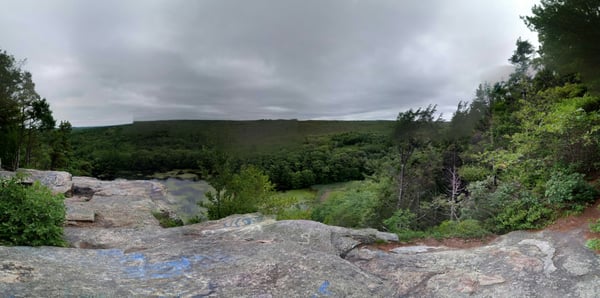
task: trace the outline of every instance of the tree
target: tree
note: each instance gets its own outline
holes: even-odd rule
[[[461,177],[459,173],[459,169],[462,164],[462,160],[459,156],[460,146],[456,141],[447,148],[444,154],[443,171],[444,172],[443,179],[444,184],[443,189],[446,195],[446,201],[449,207],[449,214],[450,220],[458,220],[459,216],[459,205],[463,197],[460,195],[466,192],[466,184]]]
[[[48,102],[37,94],[31,73],[22,70],[21,65],[25,62],[17,62],[13,56],[9,55],[4,51],[0,51],[0,134],[1,140],[0,158],[12,169],[19,168],[22,162],[27,165],[31,163],[32,152],[37,142],[38,133],[54,129],[55,123]]]
[[[516,68],[512,76],[517,76],[526,75],[530,68],[534,52],[535,52],[533,46],[527,41],[522,40],[520,37],[517,40],[516,45],[517,47],[513,54],[509,60]]]
[[[70,122],[66,121],[61,121],[58,130],[55,132],[52,143],[51,161],[50,168],[51,170],[62,169],[67,168],[69,159],[72,149],[71,147],[70,136],[72,129]]]
[[[581,73],[583,79],[596,93],[600,93],[600,54],[600,42],[600,5],[598,0],[542,0],[539,5],[535,5],[532,9],[533,16],[524,17],[525,22],[531,30],[536,31],[541,45],[541,54],[545,65],[562,73],[568,73],[577,72]]]
[[[203,171],[203,175],[211,186],[216,190],[205,193],[209,203],[200,203],[200,206],[208,209],[208,217],[211,219],[216,219],[225,217],[228,212],[225,208],[226,201],[231,199],[225,196],[229,194],[225,192],[227,185],[232,178],[233,172],[232,174],[230,159],[224,154],[215,152],[213,159],[209,161],[210,165],[204,165],[207,167]]]
[[[399,156],[400,169],[397,177],[398,181],[398,197],[396,205],[396,209],[400,209],[404,199],[406,188],[406,173],[409,162],[415,151],[424,147],[430,143],[435,137],[437,126],[441,121],[441,117],[435,118],[436,106],[429,105],[425,110],[420,108],[415,111],[411,109],[398,115],[394,132],[394,136]]]
[[[251,165],[245,165],[236,173],[235,168],[230,158],[223,154],[215,154],[210,173],[205,173],[208,183],[216,190],[205,193],[209,201],[199,203],[200,206],[206,208],[209,219],[219,219],[234,214],[240,214],[254,212],[258,210],[259,206],[265,203],[269,198],[274,190],[274,186],[270,181],[269,177],[256,167]]]

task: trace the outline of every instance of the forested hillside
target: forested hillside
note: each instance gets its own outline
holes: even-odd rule
[[[311,185],[362,179],[364,173],[369,173],[366,162],[384,155],[391,145],[390,135],[394,121],[308,121],[286,120],[261,120],[257,121],[168,121],[136,122],[132,124],[112,127],[77,129],[72,133],[72,144],[77,165],[73,170],[85,175],[92,175],[103,178],[132,177],[176,169],[187,169],[209,173],[226,160],[237,170],[244,164],[255,164],[267,173],[278,189],[304,188]]]

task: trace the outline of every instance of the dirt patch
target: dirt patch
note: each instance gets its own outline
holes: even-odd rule
[[[585,210],[582,214],[565,217],[558,219],[557,221],[546,228],[547,230],[563,232],[582,232],[585,236],[586,239],[595,238],[600,238],[600,233],[592,233],[589,229],[589,224],[595,221],[600,218],[600,209],[597,208],[600,206],[600,198],[591,206],[585,209]]]

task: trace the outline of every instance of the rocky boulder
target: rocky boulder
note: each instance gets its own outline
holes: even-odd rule
[[[158,227],[158,221],[153,217],[152,212],[165,211],[170,212],[170,207],[166,199],[166,188],[159,182],[136,180],[132,181],[128,180],[102,181],[94,178],[84,177],[73,177],[73,196],[66,200],[67,211],[67,219],[73,221],[94,221],[97,215],[101,221],[96,227]]]
[[[58,193],[65,194],[66,196],[70,196],[72,192],[73,183],[72,182],[72,176],[69,172],[55,171],[42,171],[30,169],[20,169],[16,172],[23,174],[25,178],[24,177],[23,183],[32,183],[35,181],[39,181],[41,184],[46,186],[51,189],[53,193],[57,194]],[[0,177],[12,177],[17,174],[14,172],[4,171],[0,171]]]

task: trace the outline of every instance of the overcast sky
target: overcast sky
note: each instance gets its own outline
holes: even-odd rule
[[[537,44],[536,35],[528,30],[518,16],[530,14],[534,0],[288,0],[254,0],[68,1],[4,0],[0,14],[0,48],[19,59],[28,59],[24,68],[32,72],[38,92],[50,102],[55,118],[69,121],[75,126],[93,126],[129,123],[136,120],[185,119],[338,119],[347,120],[394,119],[400,111],[435,103],[448,119],[460,100],[470,100],[479,82],[499,80],[510,71],[508,61],[520,36]]]

